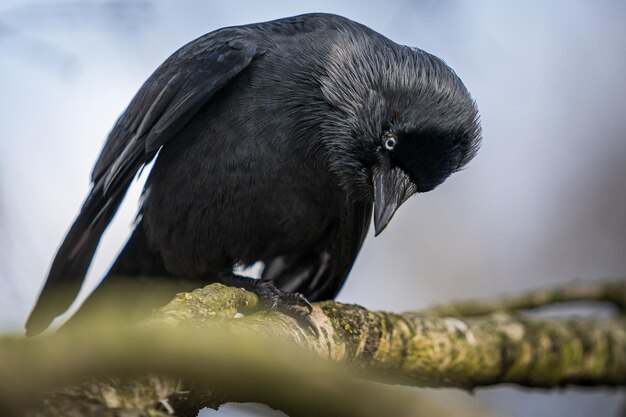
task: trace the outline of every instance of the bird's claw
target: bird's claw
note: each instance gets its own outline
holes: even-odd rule
[[[254,291],[257,295],[262,303],[267,309],[279,311],[295,319],[301,325],[308,328],[318,337],[319,333],[315,324],[311,318],[311,314],[313,311],[313,307],[309,301],[300,293],[291,293],[280,290],[270,281],[259,280],[256,284]],[[304,312],[300,307],[306,308]]]
[[[287,293],[287,295],[291,300],[293,305],[296,305],[307,308],[309,314],[313,313],[313,308],[309,301],[301,294],[299,293]]]
[[[303,311],[299,309],[292,305],[284,305],[279,311],[293,318],[302,326],[308,329],[317,337],[319,337],[319,332],[317,327],[313,321],[311,317],[311,313]]]

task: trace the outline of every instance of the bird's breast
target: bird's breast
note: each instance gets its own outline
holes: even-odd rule
[[[163,149],[156,162],[147,185],[148,191],[142,209],[143,220],[149,239],[162,254],[167,267],[175,274],[194,275],[229,268],[233,263],[240,262],[248,264],[313,247],[327,234],[342,212],[343,197],[328,170],[301,154],[286,151],[258,138],[234,138],[230,141],[214,137],[203,140],[192,140],[185,144]]]

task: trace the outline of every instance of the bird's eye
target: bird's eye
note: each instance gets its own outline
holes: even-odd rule
[[[397,139],[392,135],[390,134],[385,134],[383,137],[383,144],[384,148],[390,151],[393,150],[397,143]]]

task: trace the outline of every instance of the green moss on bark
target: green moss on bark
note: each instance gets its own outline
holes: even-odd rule
[[[360,306],[330,302],[316,303],[311,317],[319,329],[319,337],[282,313],[260,311],[257,297],[249,292],[216,284],[177,296],[166,306],[156,311],[142,329],[160,329],[156,334],[146,333],[155,339],[139,340],[131,333],[126,340],[101,340],[109,348],[100,351],[103,361],[119,372],[128,368],[115,361],[126,359],[129,369],[135,369],[138,363],[172,371],[180,367],[195,378],[190,387],[183,387],[177,378],[158,375],[118,379],[107,377],[56,390],[45,398],[46,404],[35,416],[83,415],[122,416],[162,416],[173,408],[179,416],[193,415],[200,408],[230,401],[263,401],[256,395],[264,392],[278,404],[294,405],[270,396],[274,392],[262,386],[250,387],[241,396],[234,390],[222,390],[225,380],[234,384],[232,377],[211,373],[225,364],[219,363],[234,354],[240,360],[242,384],[254,379],[251,368],[271,376],[274,371],[293,382],[306,377],[283,357],[283,347],[260,352],[258,347],[270,340],[286,340],[332,362],[351,365],[368,372],[367,378],[410,385],[458,387],[467,389],[504,383],[512,383],[532,387],[552,387],[570,385],[626,386],[626,318],[622,315],[604,319],[535,319],[516,313],[517,309],[557,301],[584,299],[585,295],[596,301],[605,300],[619,307],[626,285],[611,282],[566,289],[553,289],[486,303],[466,303],[414,313],[399,314],[369,311]],[[50,381],[48,373],[60,371],[47,359],[69,360],[64,353],[95,341],[82,335],[66,334],[65,339],[49,339],[55,343],[52,357],[41,357],[44,345],[38,351],[29,339],[0,339],[0,376],[18,375],[33,365],[43,378],[34,385]],[[124,349],[129,342],[128,350],[137,356],[144,345],[179,353],[178,359],[164,356],[168,363],[152,362],[150,357],[125,357]],[[0,390],[0,412],[4,401],[9,403],[34,384],[7,386]],[[186,355],[204,355],[215,365],[200,375]],[[89,351],[73,353],[86,369],[100,369],[90,361]],[[171,340],[176,330],[190,326],[195,330],[182,341]],[[185,346],[199,336],[202,346]],[[102,327],[95,327],[97,337],[107,336]],[[228,338],[231,347],[217,349]],[[310,389],[320,389],[315,383]],[[452,311],[458,316],[445,315]]]

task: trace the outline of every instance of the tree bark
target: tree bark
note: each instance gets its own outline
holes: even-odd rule
[[[365,380],[416,386],[474,388],[506,383],[545,388],[573,385],[594,386],[626,386],[626,319],[622,313],[626,304],[626,281],[610,281],[548,289],[491,301],[453,303],[420,312],[400,314],[370,311],[360,306],[329,302],[315,303],[312,317],[319,330],[319,336],[279,312],[261,312],[255,294],[217,284],[176,296],[167,306],[157,310],[146,324],[131,329],[99,324],[88,331],[29,340],[18,337],[0,338],[0,414],[14,415],[28,408],[33,416],[126,416],[195,415],[201,407],[215,407],[226,402],[262,401],[291,415],[389,415],[406,416],[433,415],[433,409],[426,400],[385,385],[373,385]],[[533,317],[518,311],[562,302],[587,300],[611,303],[619,308],[614,317],[547,319]]]

